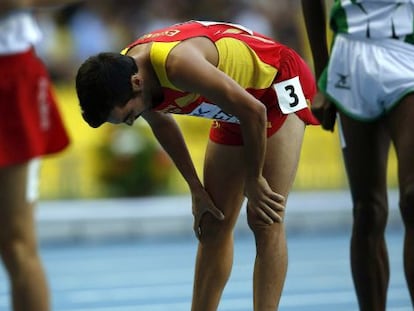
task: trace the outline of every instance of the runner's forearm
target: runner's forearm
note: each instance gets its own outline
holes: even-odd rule
[[[313,59],[316,77],[319,77],[323,71],[328,61],[327,33],[326,12],[326,8],[323,0],[302,0],[302,9],[309,41],[311,48]]]
[[[172,116],[162,115],[164,116],[159,115],[160,118],[156,117],[157,121],[153,118],[146,118],[151,127],[154,134],[160,144],[170,157],[178,170],[185,180],[192,191],[200,188],[202,185],[195,168],[189,152],[181,132],[178,126]]]

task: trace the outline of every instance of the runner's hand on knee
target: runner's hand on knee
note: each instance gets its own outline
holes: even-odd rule
[[[265,178],[261,177],[255,182],[247,181],[246,183],[245,194],[248,199],[248,208],[258,215],[264,222],[268,224],[272,224],[275,222],[283,223],[283,217],[279,214],[285,210],[284,204],[285,198],[281,195],[273,191],[268,184]]]
[[[200,224],[202,217],[205,213],[209,213],[213,215],[216,219],[220,220],[224,220],[224,215],[221,210],[216,207],[214,203],[205,189],[200,190],[202,191],[197,191],[197,193],[192,193],[192,211],[194,218],[193,229],[197,239],[200,239],[202,233]]]

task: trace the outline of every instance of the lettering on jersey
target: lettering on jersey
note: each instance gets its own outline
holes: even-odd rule
[[[169,30],[168,30],[160,32],[146,34],[140,37],[139,40],[149,39],[150,38],[154,38],[162,36],[165,36],[172,37],[180,33],[180,30],[175,29],[171,29]]]
[[[198,106],[191,112],[188,115],[196,116],[201,117],[208,118],[221,121],[233,123],[239,123],[239,120],[234,116],[225,112],[219,107],[215,105],[203,102],[203,103]]]
[[[299,77],[295,77],[288,80],[282,81],[277,83],[273,85],[274,89],[275,89],[278,100],[279,105],[283,113],[286,114],[292,113],[302,109],[307,108],[307,102],[303,92],[302,87],[299,80]]]

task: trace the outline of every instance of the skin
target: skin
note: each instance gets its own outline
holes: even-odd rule
[[[404,267],[407,284],[413,306],[414,306],[414,163],[413,159],[414,149],[414,140],[411,134],[414,129],[414,94],[409,94],[401,100],[399,104],[383,117],[373,122],[359,122],[340,112],[340,119],[346,147],[342,151],[351,190],[353,205],[353,224],[351,240],[351,266],[353,279],[360,310],[364,311],[373,310],[381,311],[386,309],[387,290],[390,276],[385,234],[388,211],[386,173],[390,143],[394,145],[396,151],[398,163],[398,175],[400,195],[400,210],[405,230],[404,239]],[[318,39],[318,34],[324,36],[325,26],[324,5],[323,1],[309,1],[303,0],[302,3],[309,37],[314,57],[315,70],[319,75],[328,61],[328,57],[326,41]],[[315,107],[319,107],[319,113],[332,103],[320,92],[316,98]],[[320,117],[323,122],[324,115],[322,112]]]
[[[136,46],[127,54],[134,58],[139,69],[138,73],[130,78],[136,96],[123,107],[116,107],[111,113],[108,121],[115,124],[124,123],[131,125],[137,117],[142,116],[150,125],[157,139],[170,156],[188,184],[192,194],[195,233],[199,240],[195,271],[192,310],[217,310],[222,293],[231,271],[233,255],[233,230],[243,202],[243,198],[247,197],[248,221],[256,240],[257,251],[254,272],[254,311],[277,310],[287,270],[287,253],[283,220],[286,200],[294,179],[297,167],[305,124],[292,113],[278,132],[268,139],[266,137],[266,111],[264,105],[248,93],[235,82],[217,68],[218,54],[214,44],[205,38],[199,37],[186,40],[179,44],[171,51],[166,64],[167,73],[171,82],[181,89],[204,95],[227,112],[238,117],[241,124],[242,133],[245,144],[241,146],[226,146],[209,141],[205,156],[203,183],[198,177],[181,133],[173,118],[169,115],[150,110],[160,97],[161,89],[153,70],[149,58],[150,43]]]
[[[40,258],[37,249],[34,215],[34,202],[29,202],[26,198],[26,191],[28,164],[23,164],[0,168],[0,212],[0,254],[10,279],[11,287],[13,310],[18,311],[42,310],[43,311],[49,310],[49,299],[48,286]]]

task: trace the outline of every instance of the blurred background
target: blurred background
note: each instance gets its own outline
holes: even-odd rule
[[[87,1],[58,10],[43,10],[36,13],[44,34],[44,39],[37,49],[50,71],[55,85],[57,98],[72,140],[71,146],[64,153],[44,159],[41,174],[41,198],[46,200],[80,198],[130,197],[160,195],[187,194],[188,190],[182,178],[152,136],[148,126],[140,120],[134,127],[105,125],[98,129],[90,129],[81,118],[74,88],[74,77],[79,66],[87,57],[102,51],[119,51],[142,34],[167,25],[192,19],[225,21],[239,23],[270,36],[298,51],[313,69],[301,12],[299,0],[280,0],[276,1],[266,0],[251,1],[243,0],[203,0],[199,1],[185,0],[104,0],[98,1]],[[326,132],[317,127],[307,127],[299,169],[294,187],[294,191],[315,190],[334,190],[347,188],[347,182],[342,161],[338,134]],[[209,126],[209,121],[185,117],[177,117],[200,175]],[[390,151],[389,182],[392,188],[396,186],[396,169],[394,152]]]

